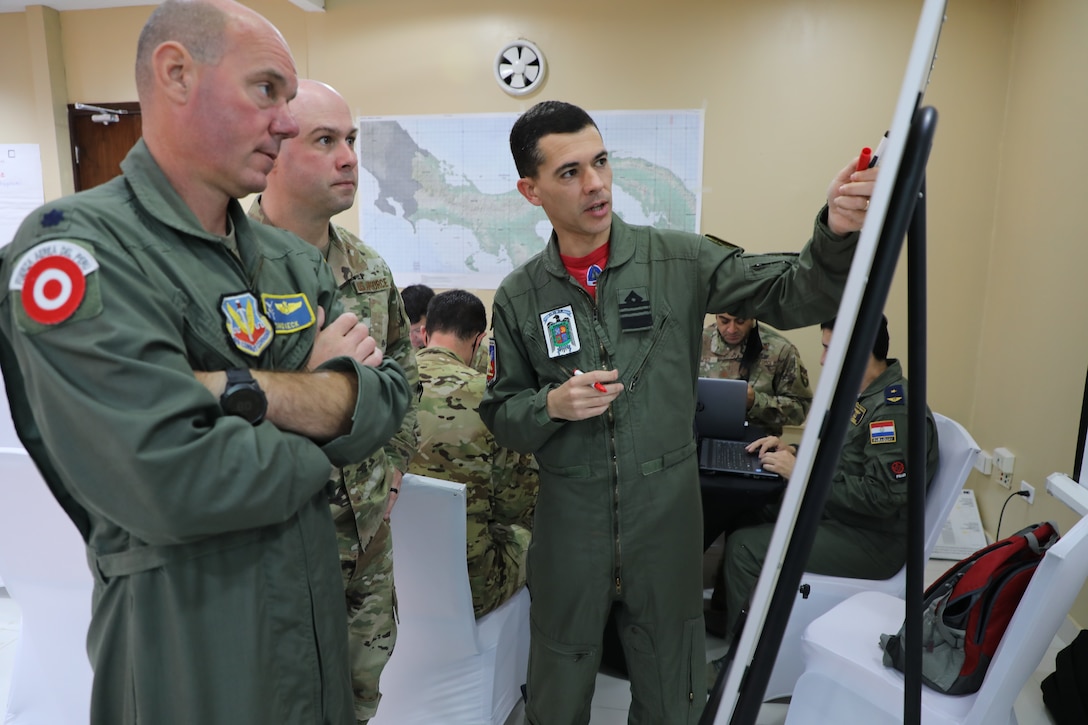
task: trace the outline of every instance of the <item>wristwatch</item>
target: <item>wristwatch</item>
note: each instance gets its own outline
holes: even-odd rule
[[[267,398],[252,375],[249,369],[243,368],[226,370],[227,381],[225,389],[220,399],[221,408],[225,414],[240,416],[255,426],[263,420],[267,410]]]

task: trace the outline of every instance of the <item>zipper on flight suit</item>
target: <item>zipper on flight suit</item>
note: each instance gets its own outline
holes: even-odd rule
[[[615,423],[612,409],[610,405],[605,414],[609,441],[609,453],[612,470],[612,509],[614,528],[614,565],[613,574],[616,596],[622,595],[622,555],[620,539],[619,496],[619,476],[616,451],[615,430]],[[594,297],[568,273],[568,281],[581,292],[589,302],[594,324],[599,327],[599,308]],[[599,356],[603,369],[608,369],[610,365],[607,351],[602,341],[598,338]],[[598,279],[597,293],[601,293],[601,285],[607,272],[607,266]]]

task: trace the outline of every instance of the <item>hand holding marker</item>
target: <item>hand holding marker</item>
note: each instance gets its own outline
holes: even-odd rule
[[[868,147],[864,147],[861,152],[858,163],[855,170],[859,171],[876,166],[883,153],[888,137],[888,132],[885,132],[876,149],[875,153]]]
[[[593,387],[598,391],[604,393],[608,392],[607,388],[601,383],[597,381],[593,383]],[[584,374],[584,372],[577,368],[573,370],[573,376],[580,376]]]

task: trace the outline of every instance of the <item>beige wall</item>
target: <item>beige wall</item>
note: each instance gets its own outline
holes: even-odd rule
[[[487,0],[326,1],[327,13],[304,13],[286,0],[251,0],[250,4],[283,29],[301,73],[336,85],[359,115],[520,111],[545,98],[570,100],[592,110],[635,108],[703,108],[706,122],[702,229],[757,251],[796,249],[804,241],[831,177],[862,145],[873,144],[889,125],[922,1],[837,0],[812,1],[632,0],[588,4],[578,0],[504,6]],[[1088,111],[1083,33],[1088,24],[1088,8],[1079,0],[952,0],[926,102],[941,114],[927,179],[930,407],[963,422],[986,450],[1003,445],[1017,453],[1015,480],[1028,479],[1041,493],[1047,473],[1070,468],[1088,348],[1083,319],[1088,314],[1078,282],[1088,254],[1078,234],[1087,145],[1078,126]],[[60,13],[67,102],[135,101],[132,67],[136,36],[151,7]],[[0,14],[0,98],[0,142],[49,142],[26,109],[41,105],[26,58],[35,39],[26,13]],[[508,97],[492,79],[491,63],[500,46],[520,36],[534,41],[547,56],[548,75],[543,89],[530,97]],[[1008,504],[1001,533],[1035,520],[1052,517],[1068,529],[1073,516],[1041,494],[1030,509],[1019,499]],[[901,264],[888,306],[893,354],[906,356],[905,266]],[[992,535],[1006,491],[974,473],[984,523]],[[818,330],[790,332],[816,379],[820,352]],[[1088,600],[1082,598],[1073,615],[1088,623]],[[337,220],[357,232],[355,208]]]

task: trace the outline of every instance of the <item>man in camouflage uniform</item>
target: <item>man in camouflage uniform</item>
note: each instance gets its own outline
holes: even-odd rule
[[[534,459],[499,446],[478,415],[478,407],[486,389],[486,376],[468,366],[486,331],[486,311],[480,299],[462,289],[437,294],[428,307],[424,349],[418,353],[419,375],[424,390],[418,411],[421,437],[420,451],[408,471],[465,484],[467,504],[467,565],[475,615],[480,617],[502,604],[525,584],[525,559],[531,535],[531,526],[539,479]]]
[[[743,318],[720,312],[715,317],[715,322],[703,330],[699,375],[703,377],[742,379],[748,381],[748,420],[762,428],[768,434],[781,436],[783,425],[803,425],[812,400],[807,371],[802,362],[797,348],[786,338],[751,318]]]
[[[251,206],[250,215],[261,222],[292,231],[323,252],[337,280],[345,309],[355,313],[387,356],[401,365],[413,390],[419,386],[416,359],[410,342],[409,323],[389,268],[379,254],[343,228],[331,223],[331,216],[352,207],[357,183],[356,130],[348,104],[334,89],[313,80],[302,80],[290,108],[301,129],[297,138],[283,144],[263,195]],[[332,471],[332,484],[336,492],[331,503],[337,534],[346,596],[353,689],[357,722],[366,723],[376,712],[380,698],[379,677],[392,652],[396,638],[395,604],[389,512],[399,492],[400,478],[416,449],[418,429],[413,405],[396,435],[370,458]]]

